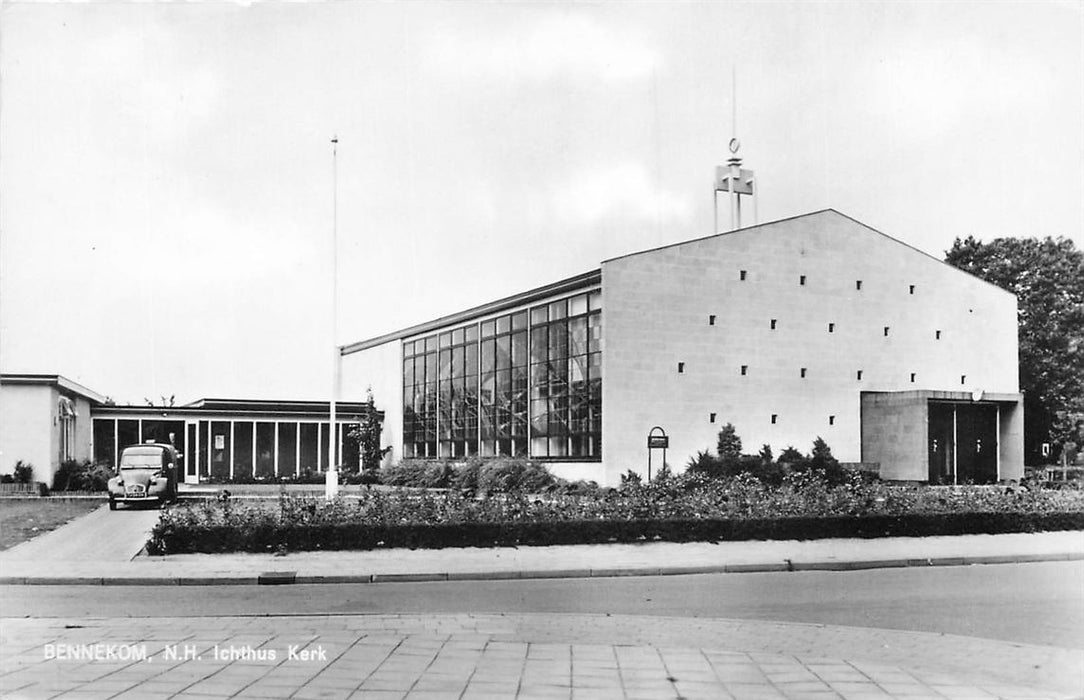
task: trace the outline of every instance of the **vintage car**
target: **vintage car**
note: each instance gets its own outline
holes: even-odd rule
[[[117,476],[110,479],[108,483],[109,508],[115,511],[118,503],[151,503],[160,504],[175,499],[177,492],[177,467],[181,455],[169,444],[145,443],[126,447],[121,453]]]

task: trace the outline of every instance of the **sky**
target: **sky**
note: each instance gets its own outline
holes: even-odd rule
[[[1067,236],[1084,248],[1084,2],[995,3],[479,2],[140,3],[0,3],[0,371],[61,374],[122,403],[210,397],[326,400],[331,391],[332,345],[355,342],[597,268],[607,258],[713,233],[712,177],[734,135],[759,184],[758,218],[763,222],[832,207],[940,259],[956,237]],[[346,386],[343,399],[364,399],[364,387]],[[336,269],[338,313],[331,314]]]

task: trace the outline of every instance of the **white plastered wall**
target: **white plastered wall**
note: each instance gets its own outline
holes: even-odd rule
[[[627,468],[646,472],[648,430],[659,424],[671,435],[667,461],[678,470],[699,450],[714,450],[718,429],[733,422],[748,454],[769,443],[777,454],[790,444],[807,453],[815,436],[824,437],[840,461],[861,460],[860,392],[929,389],[1016,393],[1018,389],[1015,297],[883,235],[832,210],[608,261],[603,264],[603,454],[607,483],[614,483]]]

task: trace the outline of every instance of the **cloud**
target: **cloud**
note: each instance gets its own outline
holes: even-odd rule
[[[688,196],[662,190],[656,185],[643,165],[629,161],[582,171],[554,191],[552,200],[556,215],[564,225],[592,225],[606,220],[623,221],[631,220],[668,222],[688,220],[693,210]]]
[[[438,72],[462,78],[545,81],[560,78],[603,80],[615,82],[637,79],[651,74],[660,64],[659,54],[638,36],[619,34],[584,15],[563,14],[549,16],[519,31],[472,32],[468,35],[453,33],[442,34],[432,39],[425,53],[427,63]]]

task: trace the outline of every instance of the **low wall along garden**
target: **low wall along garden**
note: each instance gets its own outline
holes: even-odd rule
[[[618,489],[556,489],[537,495],[517,491],[479,495],[458,491],[374,490],[329,502],[317,498],[282,495],[276,500],[241,502],[224,501],[183,503],[164,510],[147,546],[151,554],[294,551],[507,546],[650,541],[702,541],[944,535],[1084,529],[1084,491],[969,486],[953,487],[891,486],[867,480],[855,474],[834,485],[812,473],[788,475],[781,485],[768,485],[748,475],[719,480],[696,474],[668,477],[649,484],[629,483]]]

